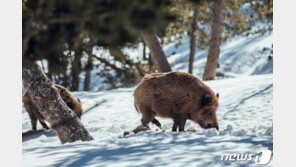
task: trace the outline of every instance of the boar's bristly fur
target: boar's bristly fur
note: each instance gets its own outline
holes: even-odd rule
[[[148,74],[144,76],[134,92],[134,103],[136,110],[142,114],[142,118],[141,121],[143,126],[147,126],[151,122],[161,128],[159,121],[154,117],[172,118],[174,121],[172,131],[176,131],[179,126],[179,131],[184,131],[184,127],[187,119],[192,120],[203,128],[214,128],[219,129],[218,122],[216,115],[216,111],[219,105],[218,102],[218,93],[217,95],[199,79],[188,73],[178,72],[169,72],[167,73],[162,73]]]

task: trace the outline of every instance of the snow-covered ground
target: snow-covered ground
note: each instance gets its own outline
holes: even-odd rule
[[[273,73],[273,63],[272,59],[268,60],[268,56],[272,56],[272,32],[269,33],[250,35],[247,37],[243,35],[234,37],[234,39],[222,43],[219,58],[219,68],[216,70],[230,76],[246,75],[263,74]],[[168,57],[168,60],[173,69],[173,70],[187,72],[188,70],[189,52],[190,54],[189,45],[189,39],[183,39],[183,44],[177,48],[173,45],[169,45],[164,47],[165,52]],[[206,50],[202,51],[197,50],[195,56],[193,67],[193,74],[197,76],[201,77],[206,63],[208,50],[207,48]]]
[[[217,111],[219,122],[220,131],[219,132],[214,129],[204,130],[191,121],[187,121],[185,128],[186,132],[171,132],[173,122],[169,119],[159,119],[163,127],[167,131],[163,132],[157,131],[155,125],[150,125],[151,131],[137,133],[123,137],[123,132],[132,130],[140,124],[141,115],[135,111],[133,103],[133,92],[134,88],[122,89],[117,89],[112,91],[94,92],[74,92],[74,95],[81,99],[85,111],[101,101],[100,105],[82,115],[82,122],[95,140],[88,142],[78,142],[61,145],[56,135],[51,131],[38,135],[23,138],[23,166],[126,166],[199,166],[203,167],[210,166],[256,166],[254,161],[240,162],[221,162],[220,159],[223,154],[228,154],[232,153],[237,154],[256,154],[258,151],[268,149],[273,151],[273,135],[272,126],[273,110],[272,106],[273,100],[273,87],[272,74],[267,74],[263,75],[241,76],[234,78],[204,82],[208,85],[216,92],[220,94],[220,106]],[[29,130],[31,126],[29,117],[23,108],[23,132]],[[268,166],[273,166],[271,162]],[[38,124],[39,129],[42,127]]]

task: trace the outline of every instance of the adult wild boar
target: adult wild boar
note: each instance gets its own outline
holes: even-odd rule
[[[172,131],[176,131],[179,126],[179,131],[184,131],[184,127],[187,119],[192,120],[203,128],[215,128],[219,131],[218,121],[216,115],[216,111],[219,105],[218,100],[219,94],[215,95],[213,91],[200,80],[189,73],[177,72],[167,72],[169,73],[149,74],[144,76],[134,92],[134,104],[137,111],[143,114],[141,121],[143,126],[147,126],[151,122],[161,128],[161,125],[155,117],[172,118],[174,123]]]
[[[25,108],[30,117],[31,120],[32,130],[36,130],[37,121],[38,119],[40,123],[45,129],[49,129],[45,122],[45,119],[38,110],[38,109],[33,103],[28,93],[29,92],[25,92],[22,97],[22,100]],[[75,98],[71,93],[71,92],[61,85],[55,84],[56,89],[57,88],[60,95],[63,100],[67,105],[77,116],[80,120],[83,110],[82,105],[79,99]]]

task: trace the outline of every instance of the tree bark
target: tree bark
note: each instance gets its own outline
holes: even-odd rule
[[[70,108],[66,104],[62,99],[59,94],[57,89],[45,74],[42,70],[40,66],[38,66],[36,62],[32,62],[29,60],[23,59],[22,76],[23,83],[31,98],[34,103],[38,108],[41,113],[57,135],[59,139],[62,144],[69,142],[73,142],[78,140],[85,141],[89,141],[93,139],[78,118]]]
[[[220,45],[221,45],[224,20],[224,14],[225,4],[224,0],[218,0],[214,2],[214,7],[213,12],[214,16],[212,24],[211,33],[210,45],[208,53],[206,65],[204,70],[203,79],[204,80],[214,80],[216,75],[216,68],[217,68],[220,51]]]
[[[85,70],[85,74],[84,87],[84,91],[89,91],[90,89],[91,73],[91,72],[93,69],[93,57],[92,53],[90,53],[88,54],[89,58],[88,56],[88,60]]]
[[[163,50],[156,35],[154,34],[142,34],[142,36],[151,53],[151,57],[152,61],[155,66],[155,67],[158,71],[159,72],[167,72],[172,71],[171,67],[170,66]]]
[[[47,61],[47,69],[48,69],[46,74],[48,78],[49,78],[52,82],[54,78],[53,77],[54,73],[53,75],[53,70],[51,64],[51,62],[48,58]],[[24,57],[23,56],[22,60],[26,59]],[[58,81],[53,81],[56,82]]]
[[[81,65],[82,51],[80,50],[76,52],[74,56],[74,59],[72,63],[71,70],[71,75],[72,77],[70,90],[73,91],[78,91],[79,87],[79,83],[80,79],[79,77],[81,70]]]
[[[58,75],[56,75],[58,79],[58,81],[57,79],[58,83],[63,83],[60,85],[62,85],[67,88],[70,88],[70,78],[68,74],[67,73],[67,68],[65,68],[61,71],[60,70],[60,74],[62,74],[62,77]],[[66,67],[69,65],[67,63]]]
[[[197,26],[197,21],[198,11],[197,7],[194,7],[194,11],[192,21],[191,31],[190,44],[190,49],[189,66],[188,73],[192,74],[193,72],[193,65],[195,52],[196,46],[196,34],[195,34],[198,27]]]

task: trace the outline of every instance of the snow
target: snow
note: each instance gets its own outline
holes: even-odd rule
[[[268,60],[268,56],[272,55],[272,32],[269,33],[250,35],[247,37],[243,35],[234,37],[235,38],[230,41],[223,42],[220,48],[221,49],[219,59],[219,63],[220,65],[217,71],[225,73],[227,75],[235,76],[240,75],[268,74],[273,73],[273,64],[272,60]],[[177,48],[176,49],[174,45],[170,45],[163,47],[168,57],[168,60],[173,69],[173,70],[186,72],[188,71],[189,53],[190,53],[189,46],[189,39],[183,39],[182,42],[184,44]],[[202,51],[196,50],[193,66],[194,71],[193,74],[200,77],[202,76],[206,61],[207,57],[208,49]],[[172,55],[173,51],[176,53]]]
[[[94,92],[73,92],[75,96],[81,99],[84,109],[87,110],[99,103],[101,104],[82,115],[82,122],[95,140],[88,142],[78,142],[61,145],[56,135],[51,131],[23,138],[23,166],[226,166],[255,166],[255,161],[237,162],[221,162],[220,159],[223,154],[243,154],[250,153],[255,154],[260,151],[266,149],[273,150],[273,126],[272,122],[273,114],[273,79],[272,74],[266,74],[264,75],[241,75],[235,78],[231,78],[205,82],[208,85],[216,92],[220,94],[219,100],[220,106],[217,111],[220,131],[213,129],[204,130],[191,121],[187,121],[185,128],[185,132],[172,132],[171,129],[174,122],[170,119],[159,119],[165,132],[158,131],[156,126],[150,124],[151,130],[130,135],[123,137],[123,132],[132,130],[140,124],[141,115],[134,110],[133,99],[133,92],[134,88],[123,88],[110,91]],[[31,126],[29,118],[23,107],[23,132],[29,130]],[[41,128],[39,123],[37,129]],[[271,162],[268,166],[273,166]]]

